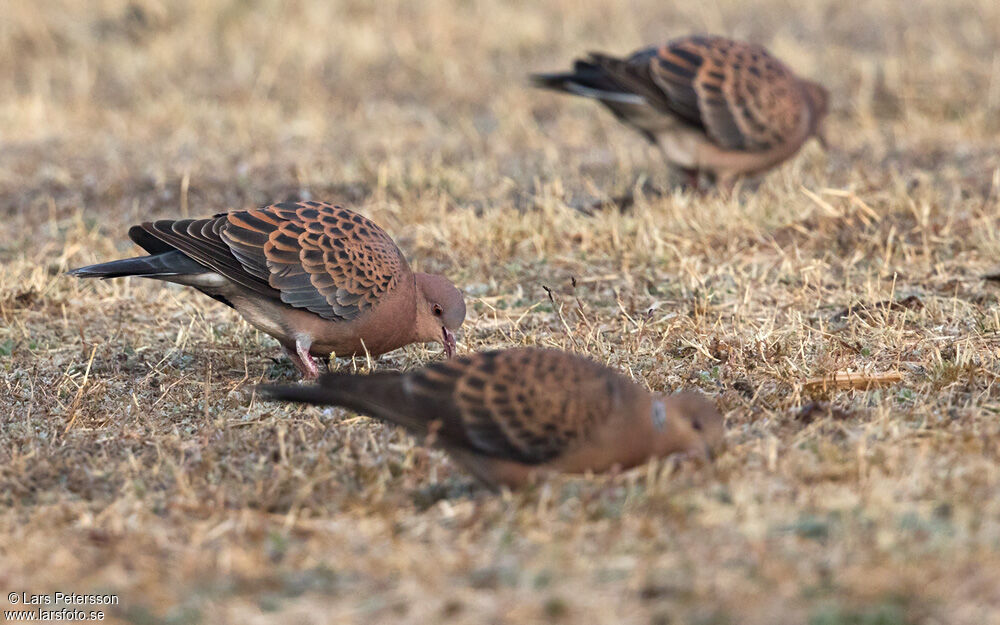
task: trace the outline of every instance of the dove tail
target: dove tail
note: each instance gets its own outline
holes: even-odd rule
[[[417,426],[415,420],[405,414],[409,403],[406,399],[400,372],[377,372],[367,375],[358,375],[343,373],[328,373],[320,376],[316,385],[265,385],[257,387],[266,399],[291,402],[343,407],[371,417],[412,428]]]
[[[207,271],[205,267],[178,251],[174,250],[158,254],[124,259],[87,266],[68,271],[66,274],[82,278],[99,278],[106,279],[129,276],[137,276],[159,278],[203,273]]]
[[[615,81],[606,70],[599,65],[588,60],[576,60],[572,72],[537,74],[531,74],[530,79],[534,86],[541,88],[564,92],[609,102],[620,102],[630,104],[640,104],[644,102],[641,97],[624,89],[621,84]]]

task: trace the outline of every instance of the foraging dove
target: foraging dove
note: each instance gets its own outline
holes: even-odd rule
[[[644,48],[623,59],[597,53],[575,62],[573,72],[531,75],[536,86],[597,99],[623,122],[635,128],[661,150],[667,162],[686,173],[689,183],[697,189],[699,172],[707,172],[722,188],[731,189],[738,177],[760,175],[794,155],[809,137],[816,136],[825,147],[822,124],[827,112],[829,92],[818,83],[800,78],[760,46],[715,36],[687,36],[658,47]]]
[[[258,209],[218,214],[211,218],[149,221],[129,229],[129,237],[150,254],[71,270],[69,275],[106,278],[140,276],[188,285],[236,309],[251,325],[276,338],[304,377],[316,378],[319,372],[312,356],[368,354],[376,356],[414,342],[441,342],[450,357],[456,348],[454,334],[464,321],[466,308],[462,294],[443,276],[413,272],[395,243],[379,226],[360,214],[338,206],[311,202],[282,203]]]
[[[317,386],[262,386],[264,396],[278,400],[342,406],[403,427],[436,442],[487,485],[516,487],[529,481],[536,472],[553,471],[575,473],[633,467],[652,458],[682,452],[708,458],[723,436],[723,418],[708,401],[694,394],[653,395],[623,376],[584,357],[556,350],[535,348],[520,348],[467,355],[408,372],[381,372],[368,375],[329,373],[320,378]]]

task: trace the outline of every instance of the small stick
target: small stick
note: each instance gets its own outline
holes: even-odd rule
[[[67,433],[75,421],[77,416],[77,410],[84,390],[88,382],[89,376],[98,345],[95,344],[90,355],[83,380],[77,392],[71,405],[69,418],[62,435]]]

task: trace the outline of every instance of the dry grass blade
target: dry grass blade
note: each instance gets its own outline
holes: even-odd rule
[[[876,374],[843,371],[839,371],[827,375],[806,380],[803,384],[804,388],[808,390],[820,389],[825,390],[850,389],[867,390],[901,382],[903,378],[901,372],[893,371]]]
[[[91,369],[99,345],[94,345],[87,363],[83,378],[74,397],[70,407],[65,427],[62,433],[64,435],[68,432],[76,420],[80,402],[88,383]]]
[[[853,314],[859,314],[864,313],[864,315],[873,319],[875,314],[885,315],[888,312],[892,311],[915,310],[921,308],[923,305],[919,297],[911,295],[897,301],[889,300],[880,301],[871,304],[859,303],[853,305],[838,312],[830,317],[830,322],[835,322],[845,320]]]

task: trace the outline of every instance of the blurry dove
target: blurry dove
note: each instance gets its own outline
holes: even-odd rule
[[[420,437],[429,437],[487,485],[516,487],[528,481],[537,470],[575,473],[633,467],[655,457],[681,452],[707,458],[723,436],[722,416],[708,401],[694,394],[653,395],[625,377],[586,358],[554,349],[519,348],[467,355],[408,372],[380,372],[365,376],[336,373],[322,375],[317,385],[262,386],[265,396],[272,399],[341,406],[405,427]]]
[[[623,59],[597,53],[575,62],[573,72],[532,75],[534,85],[597,99],[621,121],[633,127],[661,149],[667,162],[683,171],[696,188],[699,172],[706,172],[724,188],[731,189],[737,177],[761,174],[793,156],[810,136],[816,136],[825,147],[821,126],[828,109],[828,91],[820,84],[800,78],[760,46],[715,36],[690,36],[671,41],[663,46],[642,49]]]
[[[311,356],[369,354],[376,356],[414,342],[441,342],[450,357],[455,349],[454,333],[464,321],[466,308],[462,294],[445,277],[413,272],[395,243],[379,226],[360,214],[328,203],[310,202],[282,203],[258,209],[219,214],[211,218],[147,222],[129,229],[129,237],[151,255],[98,264],[69,271],[72,276],[110,278],[136,275],[190,286],[236,309],[250,324],[277,339],[304,376],[314,378],[320,373]]]

